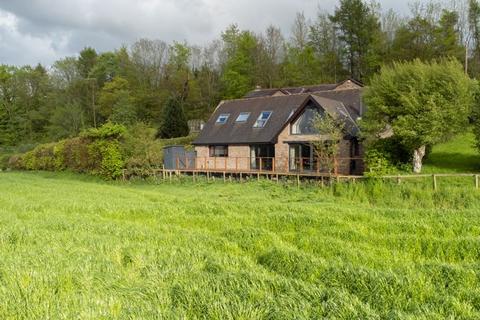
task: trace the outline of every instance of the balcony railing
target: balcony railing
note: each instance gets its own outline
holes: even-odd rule
[[[284,157],[209,157],[198,157],[194,158],[184,157],[178,157],[176,160],[176,170],[216,171],[217,172],[264,172],[279,173],[292,172],[305,174],[309,173],[334,174],[351,174],[349,173],[362,174],[364,165],[363,159],[359,157],[345,158],[310,158],[298,157],[294,158]]]

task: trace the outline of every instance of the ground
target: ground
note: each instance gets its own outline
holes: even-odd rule
[[[12,173],[0,173],[0,319],[150,319],[154,318],[249,319],[303,319],[314,318],[345,319],[480,318],[480,194],[469,180],[462,186],[451,186],[445,181],[437,193],[428,185],[361,183],[329,187],[276,185],[269,182],[233,184],[182,181],[173,183],[109,183],[78,175],[43,173]]]
[[[473,133],[469,132],[470,133],[458,135],[450,141],[434,146],[432,152],[426,160],[423,172],[428,173],[480,173],[480,154],[479,150],[475,148],[475,137]]]

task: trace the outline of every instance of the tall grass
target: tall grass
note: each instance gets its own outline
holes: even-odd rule
[[[149,184],[140,182],[130,184],[110,183],[74,175],[46,173],[1,173],[0,181],[0,318],[102,319],[179,319],[309,319],[313,318],[350,319],[441,319],[450,318],[479,319],[480,312],[480,193],[470,185],[448,183],[436,192],[426,183],[401,184],[375,183],[341,184],[323,188],[276,185],[266,181],[231,184],[181,181],[174,183]]]

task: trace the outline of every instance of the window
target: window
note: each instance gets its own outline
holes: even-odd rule
[[[272,171],[274,168],[275,149],[274,145],[268,144],[264,144],[260,145],[251,145],[250,148],[251,160],[250,165],[252,170],[268,171]]]
[[[309,135],[312,134],[316,134],[316,131],[314,127],[314,123],[313,123],[315,118],[318,113],[317,109],[313,107],[308,107],[308,109],[307,107],[301,116],[300,116],[292,123],[291,132],[294,135],[300,135],[305,134]]]
[[[220,114],[216,122],[218,124],[225,124],[227,121],[230,115],[231,114]]]
[[[236,120],[237,124],[239,122],[246,122],[248,119],[250,115],[250,112],[243,112],[241,113],[240,113]]]
[[[221,145],[217,146],[210,146],[209,149],[209,153],[210,157],[228,157],[228,146],[224,145]]]
[[[271,111],[262,111],[260,115],[256,121],[253,127],[256,128],[263,128],[266,124],[270,117],[272,113]]]

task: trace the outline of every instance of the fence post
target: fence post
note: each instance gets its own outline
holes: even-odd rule
[[[432,175],[433,182],[433,186],[434,190],[437,190],[437,178],[435,174]]]
[[[479,189],[480,188],[480,184],[479,175],[475,175],[475,183],[476,189]]]

